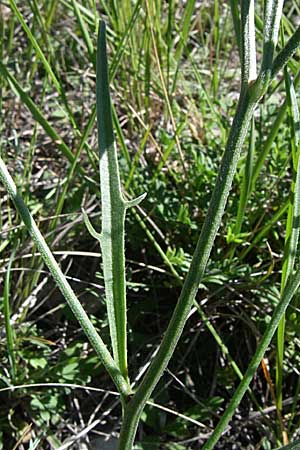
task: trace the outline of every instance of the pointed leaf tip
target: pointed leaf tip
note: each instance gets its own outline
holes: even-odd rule
[[[127,201],[125,201],[125,207],[127,208],[136,206],[141,203],[144,199],[146,197],[147,193],[143,193],[143,194],[134,199]]]
[[[97,113],[98,133],[98,137],[100,156],[111,146],[114,140],[110,98],[109,85],[108,66],[106,46],[106,26],[104,21],[100,21],[98,36],[97,55],[96,78],[96,95]]]
[[[100,241],[101,239],[101,234],[96,231],[91,223],[87,214],[85,210],[82,207],[82,211],[83,217],[86,227],[91,235],[93,237],[97,240]]]

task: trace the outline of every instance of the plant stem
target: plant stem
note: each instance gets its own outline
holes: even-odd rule
[[[125,407],[123,424],[120,435],[118,450],[131,450],[133,445],[138,423],[142,412],[145,405],[167,365],[174,351],[182,331],[202,277],[213,245],[216,234],[220,226],[222,217],[235,172],[241,150],[255,106],[268,87],[272,74],[273,57],[277,41],[283,0],[267,0],[265,11],[264,43],[262,64],[258,78],[252,84],[251,79],[255,71],[255,38],[249,34],[254,32],[253,21],[253,5],[248,1],[243,13],[244,23],[247,25],[243,37],[242,64],[242,83],[239,101],[228,139],[220,170],[190,268],[183,286],[182,291],[168,327],[157,354],[133,397]],[[293,293],[289,290],[274,312],[271,324],[267,329],[263,339],[243,379],[230,404],[226,413],[221,420],[212,436],[205,446],[206,450],[210,450],[218,440],[247,389],[255,371],[278,325],[280,319],[288,304]],[[287,62],[284,58],[282,63]]]
[[[208,210],[191,264],[190,269],[184,283],[183,288],[170,322],[157,354],[150,366],[145,376],[133,397],[126,406],[119,442],[118,450],[131,450],[134,440],[140,416],[146,403],[163,373],[175,349],[177,343],[181,335],[192,304],[194,300],[212,248],[216,234],[220,226],[227,199],[232,183],[240,153],[256,103],[256,98],[252,94],[252,89],[248,88],[244,92],[239,101],[220,169]]]
[[[39,230],[36,224],[22,198],[18,193],[15,184],[10,175],[2,159],[0,157],[0,179],[14,203],[35,244],[42,256],[45,263],[49,269],[56,283],[66,300],[73,313],[77,319],[94,349],[99,356],[103,364],[110,375],[121,395],[121,398],[127,397],[131,392],[131,388],[121,373],[119,369],[83,308],[61,270]]]
[[[295,292],[299,288],[300,282],[300,269],[298,269],[294,276],[290,279],[283,293],[280,301],[277,305],[263,337],[255,353],[241,382],[221,419],[210,438],[204,446],[202,450],[212,450],[231,419],[250,384],[251,380],[252,380],[256,370],[259,365],[264,354],[272,339],[280,321]]]

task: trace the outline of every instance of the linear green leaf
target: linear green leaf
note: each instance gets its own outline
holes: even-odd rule
[[[300,152],[299,141],[299,112],[295,90],[291,79],[286,71],[285,75],[287,95],[290,110],[291,128],[292,132],[291,141],[293,149],[292,167],[293,175],[293,180],[291,186],[291,192],[288,210],[284,254],[284,259],[282,268],[281,287],[282,292],[288,279],[294,270],[295,260],[297,252],[299,235],[300,194],[300,160],[299,156]],[[284,348],[285,320],[285,316],[283,316],[278,328],[277,341],[277,359],[276,382],[277,403],[280,409],[282,408],[282,388],[283,370]]]
[[[106,299],[110,331],[114,357],[124,378],[128,380],[127,355],[127,328],[126,305],[125,257],[124,242],[125,217],[126,207],[135,206],[142,198],[133,200],[129,203],[125,201],[122,195],[116,148],[114,137],[109,86],[106,46],[105,23],[100,21],[98,40],[97,63],[97,118],[98,130],[100,182],[101,198],[102,222],[100,241],[102,256],[105,285]]]
[[[15,343],[14,332],[11,322],[10,299],[10,287],[11,269],[12,265],[15,255],[15,249],[11,254],[8,265],[4,285],[4,296],[3,300],[4,304],[4,313],[5,323],[6,337],[8,356],[11,372],[11,377],[13,382],[15,381],[16,373],[15,347]]]
[[[225,412],[210,438],[204,446],[202,450],[212,450],[231,419],[250,384],[251,381],[255,374],[255,372],[261,361],[265,352],[269,345],[275,333],[280,321],[286,310],[290,302],[300,285],[300,269],[298,269],[294,276],[289,280],[279,302],[274,311],[272,317],[254,355],[242,380],[234,394]]]
[[[94,349],[99,356],[103,364],[113,380],[122,397],[127,396],[131,393],[131,388],[121,373],[101,338],[77,298],[55,259],[22,198],[18,193],[15,185],[2,159],[0,157],[0,179],[14,203],[37,248],[41,254],[44,261],[51,273],[56,283],[89,340]]]
[[[70,162],[74,162],[74,156],[71,150],[59,135],[56,131],[45,118],[39,108],[35,104],[27,93],[23,89],[19,83],[13,75],[6,68],[0,60],[0,72],[3,76],[12,86],[31,113],[33,117],[42,127],[57,146],[67,158]],[[85,175],[85,171],[81,166],[77,165],[76,170],[78,170],[81,175]]]

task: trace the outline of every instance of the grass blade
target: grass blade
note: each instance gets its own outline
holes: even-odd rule
[[[74,156],[71,150],[59,135],[56,131],[45,118],[39,108],[35,104],[27,93],[23,89],[19,83],[16,79],[7,69],[0,60],[0,72],[3,76],[12,86],[31,113],[34,118],[42,127],[48,135],[71,163],[74,161]],[[85,176],[85,172],[83,168],[79,165],[77,165],[76,169],[81,175]],[[89,179],[89,183],[93,181]]]
[[[151,18],[152,16],[148,1],[146,0],[146,4],[149,20],[149,25],[152,42],[156,62],[163,92],[167,107],[170,118],[177,147],[182,165],[183,171],[187,175],[186,171],[186,167],[184,159],[184,155],[181,146],[179,138],[176,133],[176,126],[175,121],[172,110],[170,100],[162,71],[161,65],[158,52],[158,47],[156,43],[154,32],[153,25]]]
[[[298,440],[294,442],[287,445],[283,447],[278,448],[275,450],[298,450],[300,447],[300,440]]]
[[[262,360],[263,356],[271,341],[275,333],[281,319],[293,297],[300,285],[300,269],[298,269],[294,276],[289,280],[279,302],[276,307],[272,316],[271,320],[268,325],[261,341],[250,363],[241,383],[240,383],[227,408],[221,419],[210,438],[204,446],[202,450],[212,450],[231,419],[244,395],[248,388],[257,368]]]
[[[41,61],[52,82],[60,96],[62,100],[69,119],[71,123],[73,128],[77,130],[78,128],[76,123],[72,112],[70,108],[63,88],[59,80],[52,69],[51,65],[49,63],[36,39],[28,26],[25,21],[21,12],[17,6],[15,0],[9,0],[9,3],[12,9],[24,30],[31,44],[35,50],[38,57]]]
[[[12,9],[24,30],[27,35],[30,42],[35,49],[38,57],[42,62],[44,66],[58,93],[63,97],[63,91],[59,81],[56,76],[52,69],[43,52],[31,31],[27,25],[23,17],[14,0],[9,0],[9,3]]]
[[[245,165],[243,178],[242,182],[237,214],[235,226],[233,232],[235,236],[239,235],[241,231],[244,216],[247,202],[250,193],[251,185],[252,173],[253,163],[253,159],[255,147],[255,122],[253,117],[250,130],[250,139],[246,161]],[[234,248],[231,253],[231,259],[234,254]]]
[[[241,24],[239,10],[239,1],[237,0],[230,0],[230,5],[232,18],[234,27],[238,50],[240,55],[242,54],[241,37]]]
[[[11,371],[11,379],[14,384],[16,377],[16,366],[15,353],[14,346],[15,348],[14,339],[15,341],[14,335],[14,331],[10,319],[11,315],[10,310],[10,278],[12,265],[15,255],[15,249],[11,254],[8,265],[5,279],[4,288],[4,311],[5,323],[6,337],[8,357]]]
[[[300,149],[299,145],[300,141],[299,136],[299,112],[295,90],[292,82],[286,71],[285,75],[287,95],[290,108],[290,113],[292,136],[291,140],[292,144],[293,179],[291,189],[291,198],[289,204],[286,231],[284,255],[284,260],[282,270],[281,287],[282,292],[289,277],[293,272],[298,245],[299,233],[300,196]],[[283,371],[284,349],[285,319],[284,315],[278,328],[277,341],[277,358],[276,385],[277,403],[280,410],[282,409],[282,389]]]
[[[180,32],[180,39],[175,52],[174,59],[179,63],[181,59],[183,51],[188,39],[191,23],[192,15],[194,11],[196,0],[188,0],[186,4],[186,5],[182,22],[182,28]]]
[[[87,27],[82,14],[78,6],[78,4],[76,0],[72,0],[72,4],[81,32],[87,48],[90,59],[90,60],[94,65],[95,63],[95,59],[94,48],[92,42],[90,38],[90,34]]]

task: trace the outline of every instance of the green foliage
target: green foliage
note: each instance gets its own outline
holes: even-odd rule
[[[126,218],[126,255],[129,367],[132,381],[151,359],[172,315],[182,282],[188,271],[200,229],[205,218],[236,105],[239,75],[235,31],[241,56],[245,38],[240,35],[239,2],[230,1],[234,28],[228,4],[215,2],[148,1],[149,15],[146,3],[84,0],[9,2],[0,11],[1,94],[0,104],[1,152],[26,203],[63,268],[91,319],[92,324],[110,352],[109,327],[105,313],[103,265],[97,278],[99,249],[84,227],[79,207],[84,207],[97,231],[99,227],[98,162],[95,129],[95,90],[96,36],[99,17],[108,20],[108,47],[112,98],[115,108],[112,112],[119,157],[121,181],[130,199],[143,192],[149,193],[140,208],[129,211]],[[287,247],[293,191],[297,178],[297,148],[288,88],[280,74],[271,84],[255,114],[252,137],[248,136],[239,162],[227,206],[197,298],[203,311],[194,308],[169,367],[176,379],[166,372],[153,394],[154,400],[186,416],[177,417],[147,404],[140,428],[138,448],[193,449],[207,440],[193,441],[199,430],[187,418],[203,421],[208,430],[213,428],[237,385],[238,377],[245,371],[259,341],[271,322],[274,309],[279,303],[282,264]],[[0,202],[0,284],[10,275],[10,288],[6,295],[6,314],[1,299],[1,311],[9,328],[10,315],[13,341],[1,333],[1,388],[23,384],[50,382],[84,384],[113,389],[97,356],[88,349],[71,311],[61,307],[62,300],[48,277],[38,250],[32,248],[26,232],[5,193],[1,191]],[[243,448],[274,448],[285,441],[282,431],[286,431],[291,442],[298,438],[299,307],[297,294],[286,312],[285,333],[281,335],[277,346],[281,353],[282,383],[275,375],[276,342],[271,343],[268,353],[270,377],[276,385],[276,400],[283,399],[283,430],[277,414],[252,423],[245,421],[249,409],[261,414],[263,409],[272,406],[264,374],[259,369],[229,433],[222,436],[221,449],[240,441]],[[90,393],[79,394],[71,388],[35,388],[1,392],[0,423],[2,448],[13,448],[28,424],[33,423],[33,435],[28,437],[29,448],[60,446],[72,429],[81,430],[93,411]],[[295,31],[299,11],[296,2],[286,0],[282,31],[284,38],[278,43],[272,76],[291,53],[296,39],[290,41],[285,53],[279,51]],[[99,431],[111,432],[121,411],[110,410],[114,402],[97,394],[97,402],[107,410],[107,422],[95,425]],[[257,55],[260,60],[263,24],[262,5],[256,4]],[[287,72],[297,96],[299,74],[297,56],[287,64]],[[70,417],[73,399],[78,397],[81,410]],[[275,41],[270,27],[264,38]],[[16,254],[8,271],[8,261],[15,248]],[[224,399],[219,403],[210,406],[211,399]],[[295,248],[292,252],[298,265],[298,254]]]

